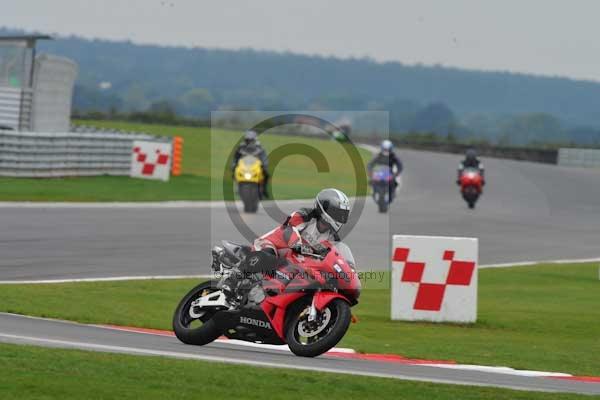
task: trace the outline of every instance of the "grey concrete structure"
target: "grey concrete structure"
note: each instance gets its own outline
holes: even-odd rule
[[[66,58],[45,54],[41,54],[36,57],[35,62],[33,86],[33,99],[31,119],[31,130],[47,132],[68,132],[70,125],[72,100],[75,81],[78,73],[78,67],[75,62]]]

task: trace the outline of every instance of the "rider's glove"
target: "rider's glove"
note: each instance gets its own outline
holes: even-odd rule
[[[315,250],[315,253],[323,257],[324,257],[329,253],[330,249],[326,247],[323,248],[319,250]]]
[[[290,248],[292,251],[298,254],[303,254],[312,253],[313,251],[310,247],[301,243],[297,243],[290,247]]]

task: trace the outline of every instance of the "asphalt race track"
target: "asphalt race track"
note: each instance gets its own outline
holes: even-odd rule
[[[400,151],[406,169],[399,200],[393,204],[389,214],[379,214],[369,198],[357,225],[345,240],[352,248],[361,270],[388,268],[390,233],[479,237],[480,242],[480,264],[490,264],[540,260],[593,258],[600,257],[600,171],[491,159],[485,159],[488,184],[476,210],[468,210],[454,182],[459,158],[453,155],[408,151]],[[0,280],[23,280],[89,278],[119,276],[172,275],[208,274],[209,247],[223,239],[245,241],[230,220],[224,205],[220,203],[212,206],[192,204],[169,208],[55,208],[40,206],[26,208],[7,205],[0,207]],[[282,221],[272,221],[262,209],[255,215],[242,215],[243,220],[258,234],[268,231]],[[294,201],[283,204],[281,208],[288,211],[300,206],[309,206],[312,201]]]
[[[393,204],[389,214],[379,214],[369,198],[357,225],[345,240],[351,246],[361,269],[387,269],[390,251],[389,233],[479,237],[480,241],[480,263],[486,264],[558,259],[600,258],[599,240],[600,204],[600,171],[573,169],[530,163],[500,160],[485,160],[488,184],[476,210],[468,210],[454,183],[458,157],[444,154],[400,151],[406,168],[399,200]],[[32,280],[140,276],[208,274],[209,247],[221,239],[244,240],[231,222],[225,207],[221,204],[180,204],[173,207],[105,207],[0,205],[0,280]],[[274,366],[419,380],[525,389],[600,394],[600,384],[495,373],[361,360],[342,359],[328,356],[311,359],[298,358],[286,352],[243,347],[229,344],[215,344],[201,348],[183,345],[174,338],[108,330],[104,328],[10,315],[0,313],[0,341],[59,347],[72,347],[93,350],[200,359],[267,366]],[[281,221],[272,221],[261,209],[257,215],[242,215],[243,220],[256,232],[266,232]],[[281,205],[285,211],[310,205],[310,201],[292,201]]]
[[[497,387],[525,390],[560,392],[571,392],[589,394],[600,394],[600,383],[591,383],[539,377],[517,376],[501,373],[440,368],[424,365],[404,365],[391,362],[356,360],[327,356],[309,359],[295,356],[285,351],[256,349],[228,344],[215,343],[204,347],[188,346],[179,342],[176,338],[110,330],[105,328],[0,313],[0,342],[39,345],[63,348],[74,348],[87,350],[184,358],[268,367],[282,367],[315,371],[340,373],[434,382]]]

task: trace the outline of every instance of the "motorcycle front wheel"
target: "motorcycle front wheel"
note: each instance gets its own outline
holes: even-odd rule
[[[308,321],[308,317],[310,306],[306,305],[293,309],[286,326],[286,341],[291,351],[298,356],[309,357],[315,357],[326,352],[335,346],[344,336],[349,326],[351,319],[351,313],[349,304],[341,299],[334,299],[320,312],[318,312],[317,317],[314,322]]]
[[[174,313],[172,323],[175,334],[178,339],[184,343],[194,345],[204,345],[212,342],[218,338],[222,333],[218,328],[216,324],[211,318],[216,312],[216,310],[200,310],[198,313],[202,315],[198,318],[194,318],[190,314],[191,303],[200,297],[207,295],[218,290],[215,286],[215,282],[211,281],[207,281],[198,285],[189,291],[180,302]]]
[[[374,193],[373,197],[378,207],[379,214],[380,213],[385,213],[388,211],[389,201],[387,197],[387,194],[383,191],[388,189],[383,189],[379,187],[375,187],[374,189]]]
[[[475,207],[476,202],[479,196],[479,194],[475,188],[471,187],[466,187],[463,193],[463,197],[466,202],[467,202],[469,210],[470,209],[474,209]]]
[[[378,207],[380,213],[386,213],[388,210],[389,205],[388,200],[386,194],[380,194],[379,198]]]
[[[244,212],[249,213],[256,213],[258,208],[258,204],[260,199],[260,188],[258,184],[246,182],[243,182],[238,184],[238,189],[240,197],[244,205]]]

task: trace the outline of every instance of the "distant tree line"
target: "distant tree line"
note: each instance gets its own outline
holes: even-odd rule
[[[108,112],[92,110],[82,111],[78,110],[74,110],[72,114],[72,119],[93,120],[109,120],[144,123],[149,124],[156,124],[180,126],[206,127],[210,126],[210,120],[206,119],[181,116],[174,111],[168,103],[159,103],[154,104],[146,111],[118,112],[115,108],[111,108]]]
[[[393,137],[401,138],[415,142],[464,143],[504,146],[532,146],[538,148],[554,148],[562,146],[579,146],[596,147],[600,146],[600,129],[588,127],[568,127],[556,117],[545,113],[534,113],[500,116],[478,116],[460,120],[448,106],[439,102],[428,104],[423,106],[408,100],[395,100],[391,102],[382,104],[381,110],[389,111],[389,131]],[[176,125],[206,126],[210,124],[210,107],[218,108],[217,104],[208,105],[207,100],[213,98],[207,90],[195,90],[187,97],[189,104],[178,100],[162,99],[151,103],[143,110],[121,111],[125,109],[109,104],[105,107],[81,107],[76,99],[82,98],[89,102],[94,97],[88,95],[87,91],[76,90],[74,115],[85,118],[130,120],[148,123],[160,123]],[[369,121],[353,120],[354,116],[351,112],[349,119],[358,135],[365,135],[370,132]],[[194,114],[185,111],[195,103],[195,99],[204,99],[199,103],[208,108],[205,112]],[[334,110],[337,103],[330,101],[311,105],[312,110]],[[231,126],[235,126],[236,121],[229,121]],[[340,110],[340,117],[345,114]]]
[[[180,123],[190,124],[209,119],[211,110],[389,110],[390,129],[396,136],[418,132],[460,142],[483,141],[498,145],[572,144],[590,146],[600,146],[600,83],[500,72],[469,71],[439,66],[407,65],[395,62],[377,63],[368,59],[342,59],[250,50],[225,50],[155,46],[68,37],[40,43],[40,51],[61,55],[74,59],[80,66],[73,104],[78,115],[93,112],[151,122]],[[0,29],[0,33],[18,33]]]

